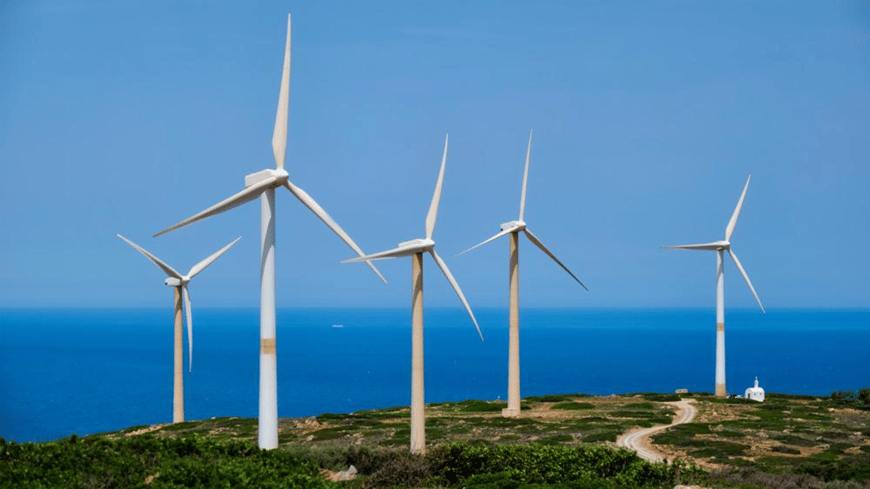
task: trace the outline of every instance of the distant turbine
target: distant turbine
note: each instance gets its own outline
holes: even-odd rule
[[[258,446],[263,449],[275,449],[278,443],[275,285],[275,189],[284,186],[319,218],[352,249],[362,257],[363,252],[350,237],[327,213],[319,204],[302,189],[290,182],[288,173],[284,168],[287,139],[287,131],[289,103],[290,53],[290,17],[288,13],[288,25],[282,78],[272,146],[276,167],[245,176],[246,189],[172,226],[157,233],[155,237],[226,211],[261,196],[261,262],[260,267],[261,283],[260,326],[260,384]],[[367,264],[385,284],[385,279],[372,264]]]
[[[431,204],[425,221],[426,229],[426,238],[402,242],[394,249],[344,261],[346,263],[412,256],[412,282],[413,288],[412,307],[412,382],[410,452],[421,453],[425,451],[424,374],[423,333],[423,252],[429,252],[450,283],[469,314],[482,341],[483,336],[469,305],[457,282],[442,259],[434,250],[435,243],[432,239],[437,217],[446,163],[448,141],[446,137],[440,170]]]
[[[708,250],[717,251],[717,284],[716,295],[717,303],[716,307],[717,321],[716,352],[715,395],[722,398],[727,397],[727,393],[725,377],[725,343],[724,320],[724,251],[727,250],[734,263],[742,275],[753,294],[762,312],[766,312],[746,272],[731,247],[730,240],[738,219],[751,178],[751,174],[747,179],[745,186],[736,207],[726,228],[724,240],[702,244],[694,244],[662,247],[666,249]]]
[[[519,313],[519,305],[518,264],[519,260],[518,241],[519,232],[523,231],[531,241],[575,279],[584,289],[588,290],[584,284],[561,262],[548,250],[538,238],[527,229],[527,224],[523,221],[532,135],[531,130],[527,150],[521,196],[519,219],[501,224],[501,231],[492,237],[464,251],[460,255],[505,235],[510,234],[510,264],[509,273],[510,295],[509,330],[509,355],[508,408],[501,410],[504,417],[517,417],[520,413]]]
[[[115,234],[147,258],[167,274],[167,278],[164,283],[175,288],[175,311],[174,318],[175,322],[174,337],[174,385],[173,408],[173,423],[184,422],[183,356],[182,337],[182,295],[184,299],[187,322],[187,328],[189,359],[189,369],[192,369],[192,319],[191,306],[188,289],[188,284],[192,278],[201,272],[237,242],[240,238],[233,241],[215,253],[193,266],[186,275],[182,275],[157,257],[120,234]]]

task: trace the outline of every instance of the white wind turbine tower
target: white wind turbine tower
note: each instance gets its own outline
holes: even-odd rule
[[[275,189],[284,186],[360,256],[364,254],[352,239],[327,213],[319,204],[302,189],[290,182],[288,173],[284,168],[284,164],[287,141],[287,129],[289,104],[290,52],[291,44],[290,17],[289,13],[282,79],[272,143],[276,167],[245,176],[245,189],[226,199],[176,224],[157,233],[155,237],[226,211],[261,196],[261,245],[260,366],[258,434],[258,444],[261,449],[273,449],[278,447],[277,376],[276,351],[275,268]],[[385,279],[372,264],[367,264],[385,284]]]
[[[462,302],[475,326],[482,341],[483,336],[469,305],[457,282],[442,259],[434,250],[435,243],[432,239],[437,217],[447,156],[448,140],[446,136],[441,166],[434,193],[425,222],[426,230],[426,238],[400,242],[397,248],[353,259],[342,261],[346,263],[384,259],[408,256],[412,256],[412,369],[410,451],[414,453],[423,453],[425,449],[424,379],[423,320],[423,253],[428,252],[442,271]]]
[[[727,251],[747,283],[763,313],[766,312],[746,272],[731,247],[730,240],[738,219],[751,178],[751,174],[747,179],[745,186],[736,207],[726,228],[724,240],[709,243],[672,246],[662,247],[667,249],[708,250],[717,252],[717,279],[716,298],[717,302],[716,309],[717,320],[715,387],[715,395],[722,398],[727,397],[727,393],[725,377],[725,343],[724,320],[724,252]]]
[[[117,236],[146,257],[158,267],[165,272],[167,276],[164,284],[174,287],[174,382],[173,407],[173,423],[184,422],[183,356],[182,335],[182,295],[184,300],[184,309],[186,313],[189,359],[189,367],[192,371],[192,319],[191,306],[188,288],[188,284],[192,278],[201,272],[237,242],[240,238],[233,241],[215,253],[193,266],[186,275],[182,275],[170,266],[146,250],[118,233]]]
[[[558,259],[544,245],[538,238],[527,229],[527,225],[524,221],[525,202],[532,135],[530,131],[522,186],[519,219],[501,224],[501,231],[492,237],[464,251],[460,255],[505,235],[510,235],[510,252],[509,273],[510,295],[509,322],[509,353],[508,408],[501,410],[504,417],[514,417],[520,414],[520,401],[519,320],[519,284],[518,280],[519,259],[518,240],[520,231],[524,232],[531,242],[539,248],[559,265],[579,283],[584,289],[588,290],[584,284]]]

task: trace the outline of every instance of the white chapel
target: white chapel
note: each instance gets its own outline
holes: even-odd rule
[[[755,380],[754,387],[746,388],[744,398],[760,402],[764,402],[765,397],[765,393],[763,388],[759,387],[758,383],[758,379],[756,376]]]

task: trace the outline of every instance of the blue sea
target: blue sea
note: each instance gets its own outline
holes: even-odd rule
[[[74,433],[82,435],[171,421],[173,376],[173,320],[171,309],[0,309],[0,437],[19,442],[54,440]],[[682,387],[694,392],[711,392],[714,386],[715,312],[711,309],[526,309],[521,310],[521,384],[523,396],[563,393],[609,394],[639,392],[671,392]],[[280,417],[297,417],[410,404],[410,308],[382,309],[323,308],[319,309],[278,309],[278,409]],[[833,391],[870,386],[870,310],[772,310],[765,314],[750,309],[726,312],[727,380],[730,393],[742,393],[757,377],[767,392],[828,395]],[[259,321],[257,309],[195,309],[193,371],[185,374],[186,419],[228,416],[257,417]],[[482,344],[463,309],[427,308],[425,320],[425,388],[427,402],[506,398],[507,383],[507,309],[477,309],[476,314],[487,339]]]

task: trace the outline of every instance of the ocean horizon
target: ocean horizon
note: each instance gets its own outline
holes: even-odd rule
[[[172,422],[173,314],[171,308],[0,308],[0,437],[18,442],[36,442],[122,429],[130,426]],[[520,314],[522,396],[568,393],[603,395],[643,392],[671,392],[682,387],[693,392],[712,392],[714,383],[715,313],[712,308],[622,309],[522,308]],[[410,400],[411,308],[322,308],[278,308],[278,416],[297,417],[408,405]],[[853,390],[870,385],[870,361],[865,351],[870,341],[870,309],[773,309],[762,315],[757,309],[726,310],[726,373],[729,393],[740,394],[757,379],[766,392],[827,396],[834,390]],[[201,307],[193,310],[194,340],[192,371],[188,372],[185,350],[185,415],[191,420],[225,416],[256,417],[258,410],[259,350],[259,309]],[[479,308],[475,311],[487,341],[481,342],[464,309],[431,307],[425,310],[426,402],[506,399],[508,322],[507,308]]]

